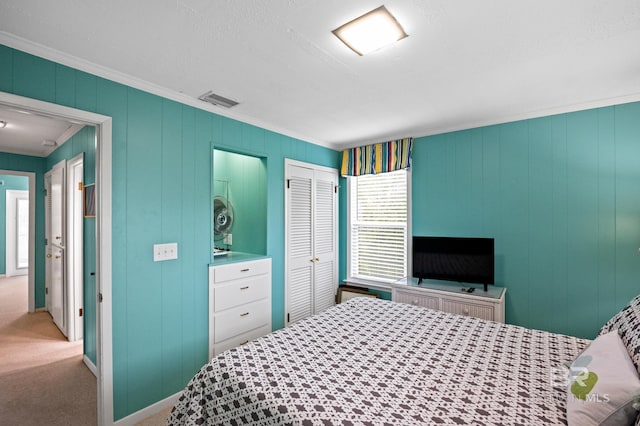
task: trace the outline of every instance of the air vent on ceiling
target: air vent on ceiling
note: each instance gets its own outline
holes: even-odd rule
[[[221,96],[216,94],[211,91],[209,91],[199,97],[198,99],[209,103],[227,108],[230,108],[238,104],[238,102],[232,100]]]

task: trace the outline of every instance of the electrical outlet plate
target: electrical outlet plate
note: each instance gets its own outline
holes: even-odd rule
[[[224,240],[224,244],[231,245],[232,245],[232,234],[230,233],[226,235],[225,234]]]
[[[153,250],[154,256],[154,262],[178,259],[178,250],[177,243],[167,243],[165,244],[154,244]]]

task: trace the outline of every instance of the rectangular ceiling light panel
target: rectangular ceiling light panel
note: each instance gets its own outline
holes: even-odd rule
[[[347,23],[332,31],[340,40],[356,53],[361,56],[374,51],[391,44],[408,36],[402,27],[395,18],[388,11],[383,5]]]

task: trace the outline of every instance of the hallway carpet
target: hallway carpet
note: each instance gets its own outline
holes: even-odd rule
[[[97,421],[97,410],[96,379],[82,361],[82,342],[68,342],[55,325],[47,312],[27,313],[27,276],[0,278],[0,425],[95,425]]]

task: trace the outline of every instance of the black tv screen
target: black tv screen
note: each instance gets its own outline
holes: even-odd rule
[[[414,236],[412,241],[413,245],[413,277],[419,278],[419,283],[424,279],[434,279],[468,283],[494,284],[494,238],[441,237],[423,236]]]

